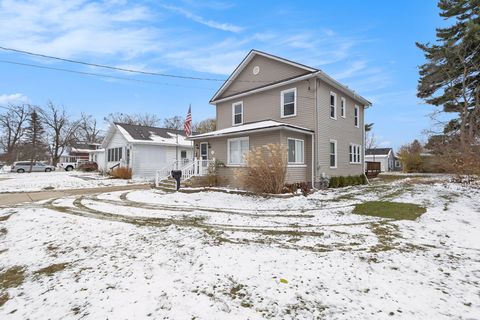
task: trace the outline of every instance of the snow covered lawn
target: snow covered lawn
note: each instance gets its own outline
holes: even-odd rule
[[[69,172],[61,170],[63,171],[47,172],[21,173],[15,173],[0,171],[0,192],[22,192],[48,190],[54,190],[101,187],[123,185],[129,184],[128,180],[112,179],[101,175],[97,173],[92,173],[72,171]]]
[[[214,192],[186,194],[146,190],[64,198],[0,210],[0,306],[0,319],[325,319],[480,319],[480,204],[480,190],[450,183],[413,184],[396,182],[318,192],[309,196],[284,199],[269,199]],[[371,200],[415,203],[427,208],[427,212],[415,220],[392,220],[353,214],[353,205]]]

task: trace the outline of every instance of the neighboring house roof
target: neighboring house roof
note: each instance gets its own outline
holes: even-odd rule
[[[381,156],[387,156],[390,152],[394,152],[392,148],[373,148],[371,149],[367,149],[365,150],[365,154],[366,156],[370,155]]]
[[[211,99],[209,103],[213,104],[247,95],[253,93],[263,91],[292,82],[313,77],[318,77],[329,84],[352,98],[361,102],[366,106],[370,106],[371,102],[359,95],[354,91],[334,79],[322,71],[318,69],[311,67],[283,58],[267,53],[256,50],[251,50]],[[262,56],[291,65],[292,65],[305,70],[305,74],[298,76],[285,79],[281,79],[241,92],[236,93],[227,97],[219,98],[236,78],[243,69],[256,55]]]
[[[115,129],[117,129],[129,143],[143,144],[164,145],[191,147],[191,142],[186,140],[183,130],[179,130],[155,127],[136,125],[121,123],[114,123],[110,128],[110,129],[102,144],[102,148],[106,148],[106,142],[110,139],[113,134]]]
[[[233,135],[248,132],[254,132],[272,130],[277,129],[284,128],[288,130],[297,131],[309,134],[313,134],[314,131],[309,129],[293,125],[272,120],[264,120],[266,121],[261,121],[243,124],[238,126],[230,127],[210,132],[189,137],[189,139],[196,140],[196,139],[218,137],[222,136]]]

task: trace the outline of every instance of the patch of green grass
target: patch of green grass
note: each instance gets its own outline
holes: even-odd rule
[[[361,204],[357,204],[354,209],[352,213],[363,215],[400,220],[414,220],[426,212],[425,208],[415,204],[384,201],[370,201]]]
[[[53,264],[49,266],[38,270],[33,273],[38,276],[44,275],[49,276],[50,276],[57,272],[59,272],[65,269],[69,264],[67,263],[60,263],[56,264]]]
[[[22,284],[25,278],[25,268],[20,266],[14,266],[2,272],[0,272],[0,289],[4,289],[16,287]]]

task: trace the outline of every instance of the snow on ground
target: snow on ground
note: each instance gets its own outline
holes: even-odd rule
[[[97,173],[92,173],[72,171],[37,172],[29,173],[14,173],[1,171],[0,176],[0,192],[22,192],[48,190],[60,190],[82,188],[104,187],[109,186],[125,185],[129,183],[129,180],[115,179],[111,179]]]
[[[4,305],[0,307],[0,319],[338,319],[480,319],[480,243],[478,238],[480,223],[480,190],[450,183],[413,184],[393,182],[318,192],[309,196],[284,199],[251,197],[218,192],[168,193],[152,190],[108,193],[98,195],[70,197],[0,210],[0,274],[17,266],[23,276],[17,287],[0,282],[0,305],[3,294]],[[426,206],[427,212],[415,221],[395,221],[356,215],[351,212],[354,204],[376,199],[416,203]]]

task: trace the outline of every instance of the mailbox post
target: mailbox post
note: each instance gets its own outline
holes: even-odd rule
[[[182,171],[180,170],[173,170],[171,171],[171,175],[176,181],[176,190],[178,191],[180,187],[180,180],[182,175]]]

